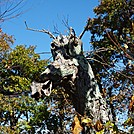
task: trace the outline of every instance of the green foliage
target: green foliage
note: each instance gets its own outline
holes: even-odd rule
[[[12,36],[8,36],[7,34],[3,33],[1,29],[0,30],[0,55],[1,57],[3,53],[9,49],[10,49],[10,45],[14,43],[13,38]]]
[[[89,20],[88,31],[89,29],[92,35],[91,40],[92,47],[95,52],[91,55],[89,57],[96,60],[94,60],[90,61],[92,65],[97,78],[99,83],[103,84],[102,89],[102,93],[104,97],[106,97],[112,110],[112,112],[115,124],[116,124],[120,127],[122,126],[123,122],[121,118],[125,121],[123,114],[126,114],[126,116],[129,116],[131,111],[128,107],[134,87],[134,54],[133,56],[134,50],[134,2],[131,0],[100,0],[100,5],[97,6],[94,10],[96,17],[92,19]],[[118,116],[118,121],[116,117],[116,116]],[[128,111],[128,113],[125,112]]]
[[[35,47],[31,46],[28,48],[22,45],[18,46],[16,46],[16,48],[10,52],[5,55],[2,59],[1,66],[1,78],[2,76],[0,83],[3,90],[11,92],[20,92],[25,91],[30,89],[29,87],[32,80],[38,78],[40,73],[43,71],[46,64],[46,63],[45,59],[44,61],[39,59],[40,57],[34,51]]]
[[[33,82],[33,79],[37,79],[42,71],[44,71],[45,67],[48,63],[44,60],[40,60],[40,56],[34,52],[35,48],[35,47],[31,46],[27,48],[23,45],[17,46],[13,49],[10,48],[10,46],[13,42],[12,36],[9,36],[1,31],[0,38],[0,91],[0,131],[1,133],[16,134],[24,131],[24,130],[28,132],[29,131],[34,133],[36,129],[35,126],[41,127],[40,126],[42,125],[39,125],[43,120],[48,119],[50,111],[49,113],[47,110],[46,104],[42,101],[37,102],[29,96],[30,90],[30,85],[32,80]]]
[[[38,102],[31,98],[32,97],[25,96],[15,97],[5,96],[1,94],[0,99],[0,111],[1,115],[0,122],[3,127],[3,129],[1,128],[2,129],[1,132],[4,132],[3,130],[5,129],[5,133],[9,127],[10,126],[11,131],[12,129],[17,133],[25,131],[23,130],[29,131],[30,129],[30,132],[35,132],[35,126],[40,126],[41,122],[46,119],[48,119],[49,112],[47,110],[46,104],[42,101]]]

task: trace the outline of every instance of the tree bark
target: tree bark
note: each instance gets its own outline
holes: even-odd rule
[[[70,29],[70,34],[67,36],[59,36],[53,40],[52,44],[51,45],[51,49],[54,61],[47,68],[41,75],[40,80],[37,82],[33,82],[32,85],[32,94],[35,98],[35,93],[38,97],[42,97],[44,93],[46,96],[46,93],[50,94],[51,90],[57,86],[62,86],[69,95],[76,110],[80,115],[84,116],[88,116],[92,121],[92,125],[95,126],[97,122],[101,122],[101,124],[105,124],[107,122],[112,120],[112,117],[110,111],[107,106],[105,99],[102,97],[100,92],[99,87],[96,81],[91,67],[89,63],[86,59],[83,54],[82,46],[82,42],[80,38],[76,37],[74,32],[73,29]],[[96,133],[97,129],[98,128],[92,127],[91,127],[87,130],[85,130],[82,132],[87,134],[90,133]],[[36,88],[38,84],[40,81],[40,88]],[[110,133],[108,129],[106,133]]]

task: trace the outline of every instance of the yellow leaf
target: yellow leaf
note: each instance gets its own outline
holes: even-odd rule
[[[131,98],[131,100],[129,104],[129,110],[134,111],[134,94]]]
[[[82,122],[83,123],[87,123],[85,124],[90,123],[93,121],[89,118],[85,118],[87,119],[83,119]]]
[[[95,133],[97,134],[104,134],[104,129],[98,132]]]
[[[128,45],[126,44],[124,44],[124,48],[127,49],[128,49]]]
[[[74,122],[72,124],[72,133],[75,134],[80,134],[80,132],[81,132],[83,128],[81,127],[80,122],[77,116],[74,117]]]
[[[134,94],[131,99],[133,102],[134,100]]]
[[[95,125],[96,126],[94,126],[97,131],[100,131],[104,128],[103,125],[100,120],[98,120]]]
[[[117,100],[117,96],[115,95],[111,97],[110,98],[110,103],[112,104],[113,101]]]
[[[124,126],[133,124],[134,122],[132,118],[128,118],[124,123]]]
[[[113,129],[114,125],[112,122],[108,121],[105,125],[105,127],[109,129]]]

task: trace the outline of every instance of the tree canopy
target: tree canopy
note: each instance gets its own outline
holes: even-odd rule
[[[87,56],[92,63],[94,71],[96,74],[96,78],[101,82],[102,86],[102,92],[106,97],[111,107],[114,118],[115,123],[120,127],[124,125],[132,126],[134,122],[133,121],[133,107],[134,83],[134,27],[134,2],[131,0],[101,0],[101,4],[94,9],[96,17],[92,19],[90,19],[90,23],[88,29],[92,33],[91,42],[92,46],[93,50],[94,50],[92,54],[88,55]],[[128,117],[127,122],[123,123],[122,119],[124,119]],[[91,61],[92,58],[96,59]]]
[[[46,114],[45,117],[47,117],[47,115],[46,106],[43,102],[40,102],[40,105],[30,97],[30,85],[31,81],[37,77],[40,71],[41,73],[44,69],[45,65],[47,65],[47,61],[43,60],[40,60],[40,56],[34,52],[35,48],[35,47],[31,46],[27,48],[25,45],[21,45],[17,46],[13,49],[11,49],[11,45],[13,42],[13,38],[2,32],[2,30],[1,29],[0,36],[0,67],[0,111],[1,115],[0,122],[0,131],[3,133],[18,133],[22,131],[20,130],[26,130],[31,128],[31,126],[35,127],[36,123],[38,124],[40,122],[40,118],[36,119],[39,115],[37,114]],[[27,125],[28,121],[32,123],[34,125]]]

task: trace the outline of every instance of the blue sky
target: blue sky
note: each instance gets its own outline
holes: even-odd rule
[[[39,33],[26,30],[26,29],[24,22],[25,20],[30,28],[41,29],[43,28],[52,32],[54,31],[54,26],[57,26],[58,29],[61,33],[66,34],[67,29],[63,23],[62,24],[62,20],[64,20],[68,18],[69,26],[73,27],[74,28],[77,35],[79,35],[82,31],[85,25],[86,25],[86,21],[88,17],[92,18],[94,17],[93,8],[97,6],[99,4],[98,0],[48,0],[25,0],[24,6],[19,10],[23,11],[25,12],[18,17],[14,19],[8,20],[1,24],[1,29],[2,27],[3,31],[10,35],[13,35],[15,39],[15,43],[14,46],[24,44],[28,46],[31,45],[37,46],[36,48],[36,52],[40,53],[41,52],[50,52],[50,44],[52,40],[49,37],[49,36],[43,33]],[[90,43],[89,45],[90,37],[90,32],[86,33],[82,39],[82,40],[84,44],[84,50],[88,51],[89,49],[90,51]],[[41,58],[48,58],[52,55],[41,55]]]

